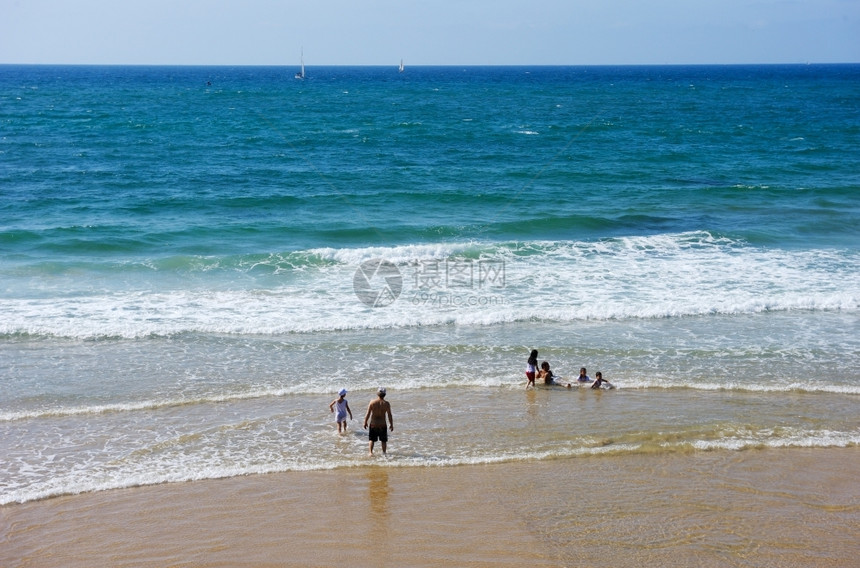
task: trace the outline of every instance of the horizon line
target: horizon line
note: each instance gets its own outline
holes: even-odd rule
[[[660,63],[540,63],[536,64],[522,63],[483,64],[479,63],[449,63],[439,64],[429,63],[408,65],[409,68],[432,67],[589,67],[626,67],[719,66],[774,66],[837,65],[858,65],[860,61],[794,61],[792,62],[760,62]],[[288,68],[297,67],[296,64],[276,63],[240,63],[234,64],[226,63],[71,63],[0,62],[0,66],[41,66],[140,67],[259,67]],[[334,63],[305,64],[306,68],[315,67],[319,68],[332,67],[376,67],[381,68],[398,67],[398,62],[393,63],[347,64]]]

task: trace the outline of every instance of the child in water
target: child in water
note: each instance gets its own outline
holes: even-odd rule
[[[348,412],[350,420],[353,418],[352,415],[351,410],[345,398],[347,390],[342,388],[339,392],[339,398],[335,399],[330,405],[330,411],[334,413],[336,407],[336,420],[338,427],[338,433],[345,433],[347,429],[346,417]]]
[[[542,378],[545,384],[549,385],[556,384],[561,384],[556,381],[555,376],[551,370],[548,361],[541,362],[541,369],[538,373],[538,378]],[[571,384],[566,384],[567,388],[571,388]]]
[[[542,362],[540,367],[540,371],[538,371],[537,378],[542,378],[545,384],[552,384],[554,375],[550,369],[550,364],[546,361]]]
[[[591,378],[586,375],[587,371],[585,367],[580,368],[580,374],[578,378],[577,379],[578,382],[583,383],[589,383],[591,382]]]
[[[535,379],[537,371],[538,362],[537,360],[538,356],[538,352],[535,348],[534,350],[532,350],[527,362],[527,368],[526,372],[527,382],[526,389],[535,386]]]
[[[600,389],[603,384],[607,384],[607,388],[611,389],[615,388],[613,385],[603,378],[601,372],[597,372],[595,376],[596,377],[594,382],[590,388],[593,389]]]

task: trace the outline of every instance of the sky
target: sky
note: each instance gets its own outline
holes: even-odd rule
[[[600,65],[860,62],[860,0],[305,0],[0,0],[0,64],[33,64],[298,65],[302,53],[306,65],[396,65],[402,58],[407,65]]]

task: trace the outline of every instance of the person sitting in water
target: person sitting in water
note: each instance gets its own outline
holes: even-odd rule
[[[585,367],[580,368],[580,374],[578,378],[577,379],[578,382],[583,383],[588,383],[592,382],[591,378],[587,376],[586,372],[587,372]]]
[[[537,378],[543,379],[545,384],[552,384],[554,377],[553,373],[550,369],[550,365],[546,360],[540,364],[540,369],[537,374]]]
[[[556,380],[557,378],[551,370],[548,362],[544,360],[541,364],[540,372],[539,370],[537,377],[543,379],[545,384],[549,385],[556,384],[561,384]],[[572,386],[569,384],[565,385],[569,388]]]
[[[611,389],[615,388],[613,385],[603,378],[601,372],[597,372],[595,376],[596,377],[594,382],[591,386],[592,389],[600,389],[603,384],[607,385],[607,388]]]

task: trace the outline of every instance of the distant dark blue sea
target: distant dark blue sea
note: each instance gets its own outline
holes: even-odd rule
[[[570,435],[499,431],[486,416],[509,403],[513,416],[520,410],[527,354],[535,347],[564,376],[600,370],[618,386],[594,423],[625,416],[616,451],[711,449],[857,445],[860,361],[860,64],[790,66],[464,67],[312,67],[300,81],[292,68],[0,66],[0,456],[0,504],[74,492],[252,473],[349,466],[364,455],[359,439],[354,452],[331,453],[329,399],[342,386],[366,400],[383,383],[415,433],[392,441],[392,468],[594,455],[588,424]],[[440,400],[449,400],[444,413],[473,439],[455,442],[435,434]],[[678,411],[671,426],[653,415],[654,406]],[[560,412],[548,429],[566,430]],[[491,408],[483,399],[487,389],[498,394]],[[305,414],[310,400],[320,413]]]

